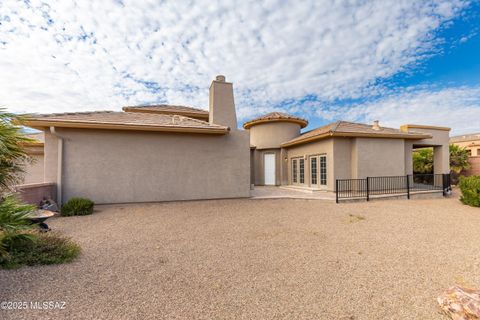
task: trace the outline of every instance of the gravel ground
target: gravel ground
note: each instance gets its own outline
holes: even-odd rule
[[[65,310],[42,310],[0,311],[0,319],[446,319],[437,308],[436,297],[446,288],[456,283],[480,288],[480,209],[461,205],[456,199],[398,200],[339,204],[315,200],[228,200],[99,206],[93,216],[58,218],[50,220],[50,226],[70,236],[81,244],[84,253],[75,261],[64,265],[21,268],[17,270],[0,270],[0,301],[66,301]]]

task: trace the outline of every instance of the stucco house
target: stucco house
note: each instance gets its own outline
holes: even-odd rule
[[[170,106],[127,107],[121,112],[106,111],[34,115],[30,116],[24,124],[44,132],[44,182],[54,182],[57,187],[57,200],[61,203],[75,196],[87,197],[98,203],[115,203],[247,197],[250,193],[249,135],[247,131],[237,129],[232,83],[226,82],[224,76],[217,76],[210,86],[209,111],[185,107]]]
[[[450,140],[451,143],[467,149],[469,153],[469,162],[471,166],[469,170],[461,173],[467,175],[480,175],[480,133],[473,133],[469,134],[452,137]]]
[[[434,174],[449,174],[449,128],[418,125],[405,125],[398,129],[381,127],[377,121],[370,125],[343,121],[339,121],[302,133],[301,129],[307,126],[307,120],[283,113],[273,112],[245,123],[244,128],[250,132],[251,156],[252,171],[251,178],[255,185],[285,185],[314,190],[334,191],[336,179],[360,179],[368,177],[393,176],[401,176],[413,173],[412,152],[414,148],[434,147]]]
[[[39,166],[43,166],[43,172],[35,174],[35,180],[55,187],[57,201],[61,203],[74,196],[87,197],[98,203],[119,203],[249,197],[252,186],[274,185],[317,191],[334,191],[336,179],[352,179],[368,177],[412,174],[412,149],[428,146],[433,147],[435,156],[435,173],[449,173],[448,155],[449,128],[413,125],[406,125],[398,129],[381,127],[377,121],[371,125],[340,121],[305,132],[300,130],[308,125],[307,120],[279,112],[271,113],[244,123],[242,130],[237,124],[232,83],[226,82],[224,76],[217,76],[211,84],[209,94],[209,110],[174,105],[126,106],[121,112],[107,111],[29,115],[24,125],[43,131],[43,155]]]

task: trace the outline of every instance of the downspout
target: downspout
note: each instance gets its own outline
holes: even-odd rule
[[[50,127],[50,133],[55,136],[56,136],[58,140],[57,153],[57,179],[56,183],[57,187],[57,202],[60,207],[62,204],[62,183],[63,161],[63,139],[56,131],[55,127],[51,126],[53,127]]]

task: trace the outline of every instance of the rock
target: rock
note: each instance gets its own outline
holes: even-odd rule
[[[54,200],[50,199],[44,199],[40,204],[40,209],[46,210],[54,212],[58,212],[59,210],[58,206]]]
[[[442,310],[453,320],[475,320],[480,319],[480,290],[476,290],[465,288],[458,286],[453,286],[444,292],[437,300]]]

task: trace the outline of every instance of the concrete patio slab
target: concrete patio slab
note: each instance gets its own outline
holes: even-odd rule
[[[322,200],[326,200],[335,201],[335,194],[331,192],[321,191],[314,191],[307,189],[303,189],[291,187],[263,186],[255,186],[254,190],[251,190],[251,199],[299,199]]]

